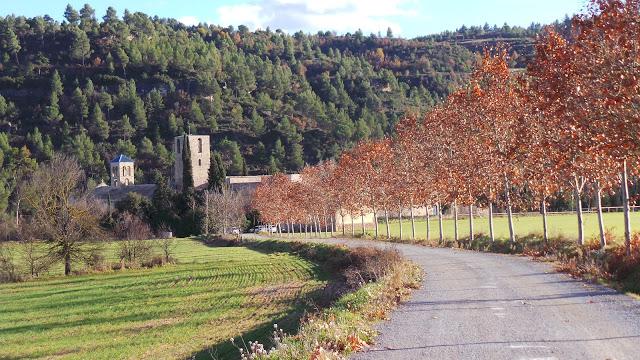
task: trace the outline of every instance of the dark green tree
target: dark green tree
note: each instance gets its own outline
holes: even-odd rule
[[[208,189],[216,191],[221,192],[224,186],[226,178],[226,173],[222,159],[220,153],[213,151],[211,155],[211,159],[212,159],[208,174]]]
[[[102,141],[108,140],[109,136],[109,130],[110,132],[109,124],[105,121],[104,116],[99,104],[95,104],[92,112],[90,118],[90,126],[91,134],[95,137]]]
[[[293,143],[291,147],[288,158],[288,166],[290,170],[295,172],[300,170],[304,166],[303,151],[302,146],[297,143]]]
[[[0,43],[5,51],[13,56],[15,60],[16,64],[20,65],[19,64],[18,54],[22,48],[19,40],[15,33],[9,26],[5,24],[1,36]]]
[[[78,123],[83,124],[85,119],[89,116],[89,110],[87,98],[78,86],[74,91],[72,99],[74,104],[75,112],[80,121]]]
[[[80,16],[78,12],[69,4],[66,7],[64,14],[64,18],[68,21],[67,22],[73,25],[76,25],[80,19]]]
[[[128,139],[132,137],[134,133],[135,129],[133,128],[129,119],[128,114],[127,116],[126,114],[122,116],[120,123],[120,129],[121,137],[124,139]]]
[[[81,61],[83,68],[85,64],[85,59],[87,59],[91,53],[91,48],[89,39],[87,35],[83,30],[79,29],[75,29],[73,36],[73,39],[70,50],[70,54],[71,58],[77,61]]]

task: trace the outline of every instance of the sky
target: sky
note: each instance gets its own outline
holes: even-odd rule
[[[385,34],[389,26],[396,36],[411,38],[456,29],[463,25],[503,24],[527,26],[533,22],[546,24],[584,10],[587,0],[234,0],[94,0],[90,1],[60,0],[0,0],[0,15],[16,14],[30,17],[47,14],[61,22],[65,8],[68,2],[78,10],[87,2],[95,9],[97,17],[102,17],[108,6],[113,6],[121,16],[125,8],[133,12],[140,11],[152,16],[175,18],[189,25],[204,22],[224,26],[232,25],[236,27],[242,24],[252,29],[269,27],[273,30],[280,29],[292,33],[301,30],[307,33],[315,33],[320,30],[340,33],[353,32],[360,29],[366,34],[379,32]]]

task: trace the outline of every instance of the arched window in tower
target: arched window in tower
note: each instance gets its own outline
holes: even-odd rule
[[[198,166],[202,166],[202,162],[201,159],[198,159]]]
[[[122,176],[126,176],[126,168],[124,167],[122,167]]]
[[[202,143],[202,139],[198,139],[198,153],[202,153],[203,152]]]

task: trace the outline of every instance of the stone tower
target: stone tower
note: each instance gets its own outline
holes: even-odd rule
[[[134,185],[134,176],[135,174],[134,161],[130,158],[125,155],[121,154],[112,159],[110,163],[111,173],[111,186],[114,187]]]
[[[181,189],[183,184],[183,153],[185,141],[189,144],[191,156],[190,162],[191,162],[194,185],[195,189],[201,189],[207,186],[208,180],[208,173],[210,165],[210,137],[207,135],[182,135],[174,138],[173,151],[175,160],[174,167],[174,184],[176,189]]]

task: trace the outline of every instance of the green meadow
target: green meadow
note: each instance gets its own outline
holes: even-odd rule
[[[573,239],[578,237],[577,218],[576,214],[549,214],[548,219],[548,231],[550,237],[562,237]],[[533,215],[514,216],[514,228],[517,236],[522,237],[533,234],[543,234],[542,217]],[[623,213],[603,213],[604,227],[618,240],[622,239],[624,235],[623,224]],[[593,213],[584,213],[584,221],[585,239],[598,238],[599,234],[597,214]],[[496,216],[494,220],[494,233],[497,239],[508,239],[509,235],[508,222],[506,216]],[[487,217],[476,217],[474,219],[474,234],[489,234],[489,222]],[[427,231],[427,221],[423,218],[416,218],[415,224],[416,230],[416,239],[426,239]],[[469,238],[469,221],[468,216],[460,216],[458,220],[459,238]],[[446,217],[443,221],[443,234],[446,239],[454,239],[454,220]],[[437,217],[430,217],[430,238],[434,240],[439,238],[439,226]],[[412,235],[411,220],[403,217],[402,223],[403,239],[410,239]],[[400,234],[400,222],[396,219],[390,221],[390,232],[392,237],[399,238]],[[631,219],[632,231],[640,231],[640,213],[631,212]],[[379,233],[382,237],[386,236],[386,227],[384,219],[379,219]],[[367,234],[371,236],[375,235],[374,225],[370,224],[365,226]],[[355,227],[355,234],[362,234],[362,228],[356,222]],[[346,231],[350,234],[349,226]]]
[[[0,359],[36,358],[103,359],[227,358],[238,353],[230,345],[229,338],[251,340],[268,338],[274,323],[293,326],[304,307],[301,300],[311,296],[326,283],[327,279],[317,265],[290,254],[282,253],[265,253],[241,247],[210,247],[196,240],[183,239],[177,241],[174,255],[179,263],[148,269],[137,269],[64,277],[57,268],[49,275],[26,282],[0,285]],[[104,251],[109,258],[114,246],[109,244]]]

